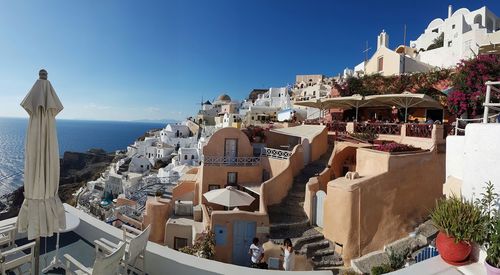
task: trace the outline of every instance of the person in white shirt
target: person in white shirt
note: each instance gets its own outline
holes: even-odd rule
[[[290,239],[288,238],[287,237],[284,241],[284,247],[282,248],[283,254],[283,267],[285,271],[290,271],[293,269],[294,263],[294,251],[292,243]]]
[[[259,239],[254,237],[253,242],[250,246],[249,251],[249,255],[251,255],[251,267],[256,268],[264,268],[263,265],[262,261],[264,256],[264,251],[263,247],[259,245]]]

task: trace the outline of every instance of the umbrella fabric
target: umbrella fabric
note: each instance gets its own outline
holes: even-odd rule
[[[397,106],[405,109],[405,122],[407,121],[408,113],[408,109],[413,107],[418,108],[431,108],[442,109],[440,103],[431,97],[424,94],[416,94],[408,92],[404,92],[400,94],[391,94],[379,95],[367,96],[366,99],[372,101],[376,104],[390,106],[396,105]]]
[[[233,186],[229,186],[223,189],[218,189],[210,191],[204,194],[204,196],[207,200],[209,202],[217,204],[228,207],[244,206],[248,206],[254,201],[254,197],[244,192],[237,190]]]
[[[38,79],[20,105],[27,111],[30,117],[25,146],[24,189],[24,200],[18,216],[18,224],[19,232],[28,232],[28,239],[51,236],[60,229],[65,229],[65,217],[64,208],[58,196],[59,176],[59,152],[55,121],[55,117],[63,108],[49,80]]]

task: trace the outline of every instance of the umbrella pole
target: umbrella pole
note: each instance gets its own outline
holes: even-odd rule
[[[355,122],[359,121],[358,120],[358,107],[356,107],[356,111]]]
[[[408,109],[409,108],[405,107],[405,123],[407,123],[407,119],[408,115],[407,113]]]
[[[35,269],[34,274],[40,274],[39,262],[40,258],[40,237],[37,237],[35,240],[35,252],[34,250],[35,258]]]

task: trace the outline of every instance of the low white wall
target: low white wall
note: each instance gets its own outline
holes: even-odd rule
[[[268,274],[283,274],[282,271],[265,270],[253,269],[200,258],[176,251],[165,246],[162,246],[149,241],[146,250],[146,272],[153,275],[158,274],[235,274],[243,275]],[[90,242],[103,237],[111,241],[118,241],[122,236],[121,230],[94,218],[83,212],[66,204],[65,205],[66,210],[80,218],[80,225],[73,231]],[[327,275],[332,273],[329,271],[301,271],[300,274]]]
[[[466,126],[464,148],[463,176],[462,195],[467,198],[477,198],[482,191],[486,181],[490,181],[495,185],[496,192],[500,192],[500,130],[500,124],[493,123],[483,124],[470,124]],[[449,155],[447,150],[447,160]]]
[[[446,138],[446,178],[452,176],[456,178],[461,180],[463,179],[464,165],[464,154],[465,136],[451,136],[451,135]]]

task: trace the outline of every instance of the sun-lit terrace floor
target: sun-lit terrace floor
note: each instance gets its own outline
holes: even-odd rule
[[[95,257],[95,249],[93,245],[85,240],[77,234],[73,232],[68,232],[60,234],[59,260],[60,259],[65,263],[63,256],[65,254],[69,254],[85,266],[92,267]],[[40,274],[65,274],[64,269],[53,269],[46,273],[41,272],[52,260],[55,254],[56,236],[45,238],[41,238],[40,243],[40,253],[41,253],[39,265],[40,265]],[[26,238],[15,241],[18,246],[20,246],[29,242]],[[23,271],[27,269],[24,267]]]

